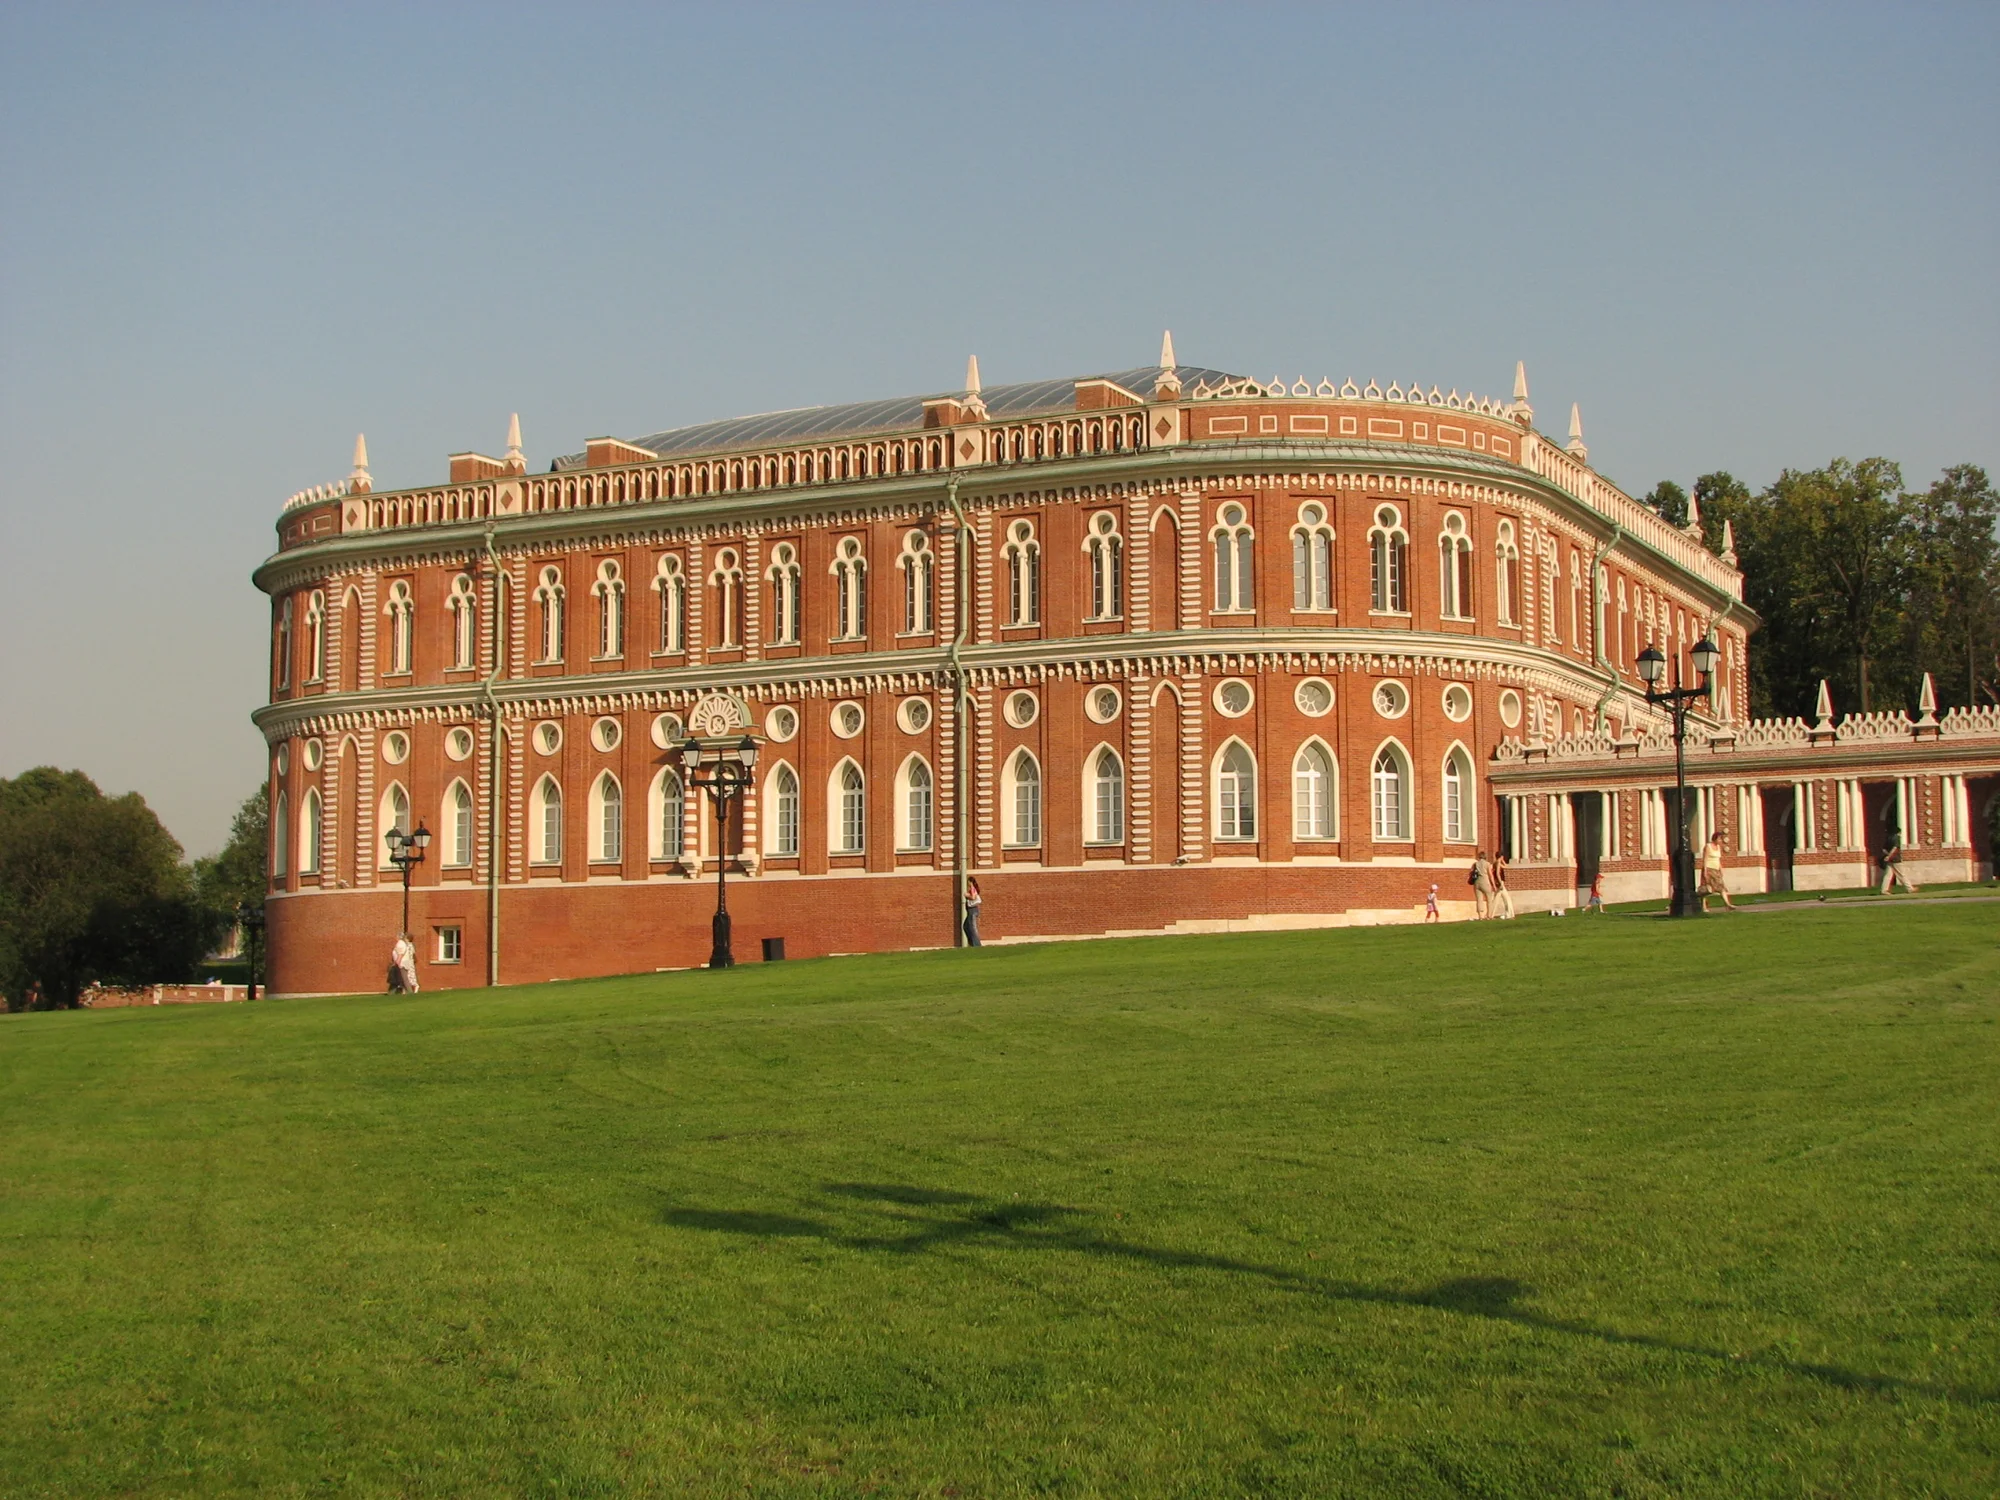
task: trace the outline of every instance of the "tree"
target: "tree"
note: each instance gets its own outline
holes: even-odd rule
[[[1935,675],[1943,703],[2000,702],[2000,536],[2000,500],[1983,469],[1970,464],[1951,467],[1924,494],[1909,497],[1913,512],[1914,552],[1908,638],[1911,651]]]
[[[219,854],[196,860],[194,870],[198,890],[207,906],[232,920],[240,905],[256,906],[264,901],[269,881],[268,853],[270,848],[268,790],[262,785],[241,805],[234,816],[227,844]]]
[[[1685,527],[1689,516],[1687,492],[1672,480],[1662,480],[1646,495],[1641,498],[1641,502],[1675,527]]]
[[[220,931],[218,920],[199,898],[179,847],[137,793],[107,799],[86,775],[43,767],[0,783],[0,989],[9,1009],[71,1007],[93,980],[119,983],[174,982],[190,979]]]

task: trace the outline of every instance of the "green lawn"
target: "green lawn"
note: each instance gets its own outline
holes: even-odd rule
[[[100,1495],[1989,1496],[2000,1491],[2000,906],[1963,903],[1798,910],[1685,924],[1635,917],[1077,944],[812,962],[480,993],[15,1017],[0,1025],[0,1493]]]

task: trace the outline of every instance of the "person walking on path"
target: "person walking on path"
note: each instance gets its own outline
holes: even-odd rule
[[[1723,836],[1719,831],[1711,835],[1702,848],[1700,890],[1701,910],[1706,913],[1710,895],[1720,896],[1726,908],[1733,911],[1734,907],[1727,890],[1724,869]]]
[[[1475,919],[1485,919],[1491,916],[1494,890],[1493,865],[1489,862],[1485,852],[1481,850],[1477,853],[1469,874],[1469,882],[1473,888],[1475,899]]]
[[[400,992],[413,994],[420,989],[416,969],[416,951],[407,933],[401,933],[392,949],[392,964],[400,979]]]
[[[976,878],[968,876],[966,881],[964,899],[965,912],[964,931],[967,946],[975,947],[982,946],[979,928],[979,921],[983,898]]]
[[[1438,887],[1436,883],[1432,883],[1428,889],[1426,900],[1425,923],[1439,922],[1440,918],[1438,903]]]
[[[1886,896],[1891,892],[1893,882],[1900,881],[1906,892],[1916,894],[1918,889],[1910,880],[1902,868],[1902,854],[1899,837],[1893,837],[1881,860],[1883,874],[1878,894]]]
[[[1585,914],[1595,913],[1602,915],[1606,910],[1603,897],[1603,876],[1601,871],[1595,875],[1591,884],[1585,909]]]
[[[1507,874],[1510,862],[1506,854],[1502,852],[1496,856],[1493,868],[1494,892],[1492,909],[1495,917],[1503,919],[1513,919],[1516,914],[1507,881]]]

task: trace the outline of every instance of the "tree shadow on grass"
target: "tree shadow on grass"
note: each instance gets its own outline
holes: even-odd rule
[[[1434,1311],[1694,1358],[1734,1368],[1773,1370],[1841,1389],[1883,1394],[1922,1395],[1972,1405],[2000,1405],[1996,1392],[1930,1384],[1770,1355],[1745,1355],[1653,1335],[1628,1332],[1546,1314],[1526,1304],[1535,1288],[1514,1278],[1488,1276],[1456,1278],[1414,1291],[1395,1290],[1210,1254],[1147,1245],[1102,1232],[1087,1210],[1057,1204],[994,1200],[955,1191],[890,1184],[835,1183],[823,1187],[829,1196],[870,1204],[883,1224],[876,1232],[850,1233],[820,1220],[762,1212],[670,1206],[661,1216],[667,1226],[750,1237],[810,1237],[848,1250],[910,1256],[962,1246],[1023,1251],[1070,1252],[1176,1270],[1208,1271],[1255,1279],[1305,1295],[1339,1301]],[[918,1214],[909,1209],[953,1210],[957,1212]]]

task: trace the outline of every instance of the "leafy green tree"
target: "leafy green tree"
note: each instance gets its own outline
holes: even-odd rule
[[[196,860],[194,868],[197,886],[206,905],[232,919],[239,905],[261,905],[268,889],[269,813],[267,788],[261,786],[241,805],[234,816],[227,844],[219,854]]]
[[[1685,527],[1689,514],[1687,492],[1672,480],[1661,480],[1647,495],[1640,497],[1642,503],[1676,527]]]
[[[86,775],[43,767],[0,782],[0,991],[9,1009],[71,1007],[90,983],[176,982],[192,978],[221,929],[215,915],[200,899],[180,847],[137,793],[107,799]]]
[[[1982,467],[1961,465],[1948,469],[1924,494],[1909,496],[1915,529],[1911,595],[1907,612],[1909,647],[1923,669],[1932,670],[1944,705],[2000,701],[2000,533],[2000,500]]]

